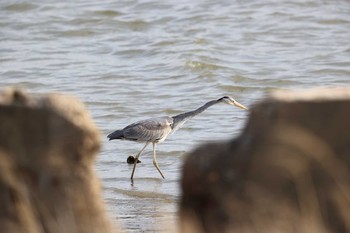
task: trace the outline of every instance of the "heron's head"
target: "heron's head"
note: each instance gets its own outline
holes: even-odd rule
[[[245,110],[249,110],[246,107],[239,103],[231,97],[229,96],[225,96],[217,100],[220,101],[221,101],[230,105],[232,105],[240,108]]]

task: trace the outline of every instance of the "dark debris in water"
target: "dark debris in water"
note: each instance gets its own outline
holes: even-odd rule
[[[127,159],[127,163],[130,164],[134,164],[135,162],[135,157],[131,156],[130,155]],[[139,161],[138,159],[137,163],[141,163],[140,159]]]

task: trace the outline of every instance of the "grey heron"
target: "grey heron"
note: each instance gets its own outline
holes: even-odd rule
[[[135,160],[131,176],[131,180],[133,183],[133,178],[137,163],[138,159],[147,146],[151,143],[153,144],[153,163],[156,168],[164,180],[164,176],[161,171],[158,165],[156,157],[156,147],[157,143],[163,142],[169,135],[174,132],[178,129],[188,120],[201,113],[210,107],[216,104],[220,103],[224,103],[238,107],[245,110],[249,110],[246,107],[239,103],[231,97],[225,96],[216,100],[209,101],[202,106],[195,110],[183,113],[172,117],[168,116],[143,120],[129,125],[122,129],[117,130],[109,134],[107,137],[109,140],[120,139],[132,141],[143,142],[145,143],[144,147],[141,149],[135,157]]]

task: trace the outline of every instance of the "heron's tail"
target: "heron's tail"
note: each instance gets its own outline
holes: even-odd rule
[[[117,130],[113,132],[108,135],[107,138],[109,138],[109,140],[118,139],[122,139],[124,138],[123,134],[123,130]]]

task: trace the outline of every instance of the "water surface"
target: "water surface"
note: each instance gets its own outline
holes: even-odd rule
[[[180,193],[178,184],[182,164],[187,153],[206,141],[227,140],[239,134],[247,119],[247,112],[224,105],[216,105],[192,120],[158,147],[158,162],[166,178],[162,180],[152,163],[151,145],[141,158],[142,163],[137,166],[134,186],[130,185],[131,166],[126,164],[127,156],[136,153],[144,145],[125,141],[107,141],[105,136],[112,131],[135,121],[151,117],[176,114],[195,109],[210,100],[229,94],[248,107],[262,98],[266,92],[277,89],[298,89],[322,86],[342,86],[350,84],[350,1],[275,1],[271,0],[261,1],[169,1],[142,0],[138,1],[49,1],[9,0],[0,2],[0,80],[1,87],[10,85],[20,87],[34,93],[62,92],[76,96],[86,104],[101,131],[103,147],[98,156],[96,167],[104,185],[104,196],[112,219],[117,221],[129,232],[157,232],[172,231],[176,222],[176,211]]]

